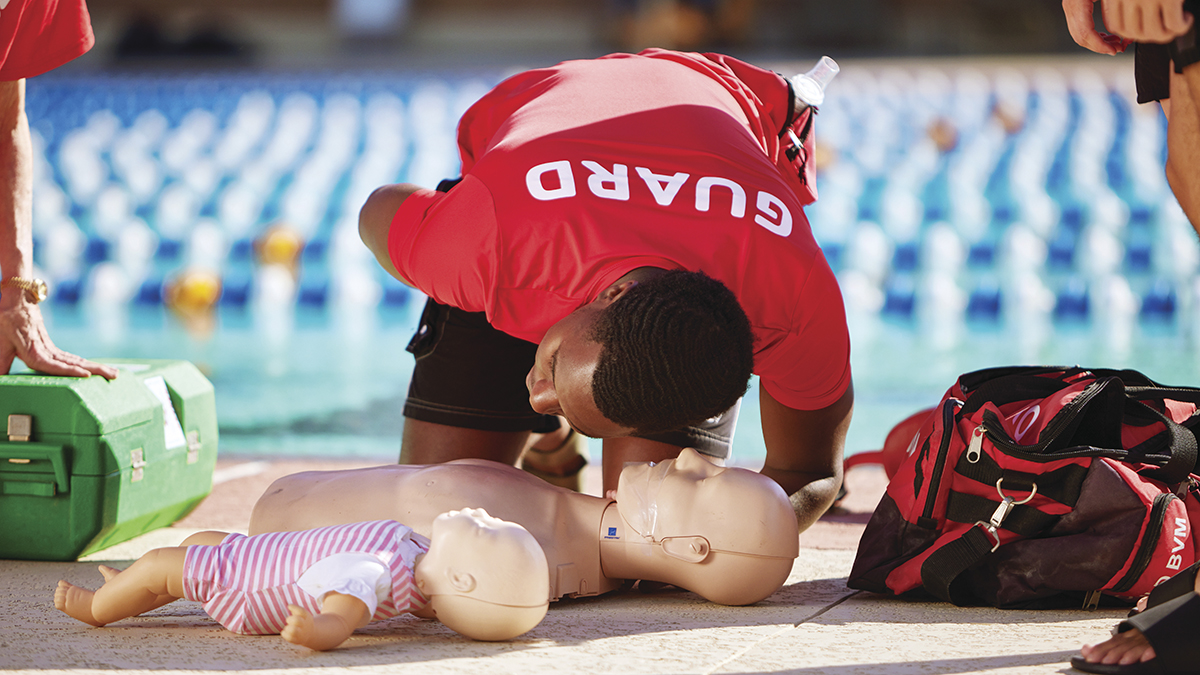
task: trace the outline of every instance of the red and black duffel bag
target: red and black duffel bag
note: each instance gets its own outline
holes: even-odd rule
[[[849,580],[850,587],[895,596],[936,598],[959,605],[1030,607],[1095,606],[1103,595],[1133,601],[1198,558],[1190,522],[1200,516],[1199,481],[1196,475],[1199,388],[1162,386],[1138,372],[1070,367],[1005,367],[963,374],[921,426],[862,536]]]

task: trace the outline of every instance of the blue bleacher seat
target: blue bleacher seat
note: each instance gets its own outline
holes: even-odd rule
[[[81,292],[81,282],[77,279],[61,280],[56,282],[52,290],[53,299],[56,303],[72,305],[77,304],[80,298]]]
[[[251,290],[251,279],[247,276],[237,275],[227,277],[222,280],[222,287],[219,302],[222,306],[238,308],[244,308],[249,301]]]
[[[1054,309],[1054,317],[1056,321],[1067,322],[1076,322],[1087,321],[1089,314],[1089,297],[1086,287],[1081,280],[1074,279],[1067,282],[1058,293]]]
[[[135,304],[147,306],[157,305],[161,305],[163,301],[163,279],[155,277],[146,280],[142,283],[134,297]]]
[[[988,322],[998,321],[1001,309],[1001,293],[999,288],[991,284],[979,286],[970,293],[966,309],[966,317],[970,320]]]
[[[1145,321],[1163,322],[1170,321],[1174,318],[1177,306],[1175,289],[1171,283],[1164,279],[1158,279],[1150,288],[1142,300],[1140,312],[1140,318]]]

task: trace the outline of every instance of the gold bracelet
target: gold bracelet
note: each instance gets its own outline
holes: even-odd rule
[[[28,294],[32,302],[36,304],[46,299],[48,295],[48,285],[41,279],[36,278],[30,279],[19,277],[11,277],[0,281],[0,289],[8,287],[15,287],[25,290]]]

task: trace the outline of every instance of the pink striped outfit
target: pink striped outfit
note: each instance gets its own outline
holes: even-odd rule
[[[415,586],[413,572],[414,558],[428,549],[428,541],[404,525],[388,520],[341,525],[296,532],[267,533],[251,536],[232,534],[216,546],[189,546],[185,556],[184,589],[186,599],[202,602],[207,613],[229,630],[243,634],[279,634],[284,627],[289,604],[300,605],[315,615],[319,610],[319,601],[296,583],[310,566],[330,556],[343,553],[364,553],[372,555],[389,570],[391,579],[391,596],[379,601],[371,620],[380,620],[423,608],[428,602]],[[364,592],[376,596],[376,590],[360,582],[351,589],[340,591],[361,597]]]

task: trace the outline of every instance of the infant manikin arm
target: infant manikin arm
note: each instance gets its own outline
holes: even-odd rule
[[[326,595],[334,592],[356,597],[367,606],[368,618],[374,614],[380,602],[388,598],[391,591],[391,580],[388,568],[376,557],[369,553],[338,553],[319,560],[308,568],[297,581],[297,585],[309,595],[321,602]]]
[[[280,635],[289,642],[316,650],[327,650],[335,648],[345,641],[354,631],[370,619],[366,604],[353,596],[333,592],[326,594],[320,614],[314,616],[303,608],[296,605],[289,605],[290,614],[286,620],[286,625]]]
[[[322,559],[308,568],[297,582],[302,589],[321,603],[321,612],[315,617],[302,607],[289,605],[290,614],[286,621],[287,625],[281,634],[287,641],[317,650],[333,649],[345,641],[354,630],[366,624],[374,614],[379,602],[390,594],[390,576],[387,567],[376,557],[366,553],[339,553]]]

